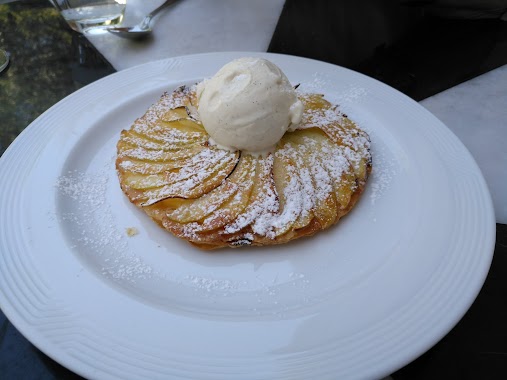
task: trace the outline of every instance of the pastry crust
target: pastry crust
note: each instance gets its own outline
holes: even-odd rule
[[[121,187],[129,200],[144,211],[164,229],[202,249],[281,244],[306,236],[310,236],[335,224],[352,209],[361,196],[372,169],[369,136],[322,96],[317,94],[298,94],[305,107],[303,118],[296,131],[286,133],[278,143],[273,153],[258,157],[244,152],[223,150],[210,143],[208,135],[200,122],[196,108],[195,87],[183,86],[171,93],[167,93],[127,130],[122,131],[117,146],[116,166]]]

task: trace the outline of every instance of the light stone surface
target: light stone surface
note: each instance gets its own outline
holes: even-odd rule
[[[253,51],[262,52],[267,50],[283,7],[284,0],[181,0],[157,15],[153,22],[154,34],[144,41],[132,41],[118,37],[107,32],[98,34],[87,34],[87,38],[118,71],[150,61],[176,56],[208,52],[229,51]],[[133,26],[142,20],[144,16],[161,4],[163,0],[128,0],[123,26]]]

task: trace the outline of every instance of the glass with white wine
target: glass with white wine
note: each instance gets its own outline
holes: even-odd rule
[[[51,0],[51,2],[60,12],[71,28],[81,33],[89,33],[100,32],[110,27],[121,23],[123,18],[126,6],[126,0]]]

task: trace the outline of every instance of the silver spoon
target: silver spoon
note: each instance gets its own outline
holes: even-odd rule
[[[136,39],[140,39],[145,37],[152,33],[152,29],[151,24],[153,18],[162,10],[179,0],[168,0],[162,4],[145,17],[142,22],[132,27],[118,27],[106,29],[111,33],[118,36],[123,38]]]

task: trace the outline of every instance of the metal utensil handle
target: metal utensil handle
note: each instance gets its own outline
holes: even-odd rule
[[[140,25],[141,28],[148,28],[153,18],[157,14],[162,10],[178,1],[179,0],[168,0],[155,9],[145,17]]]

